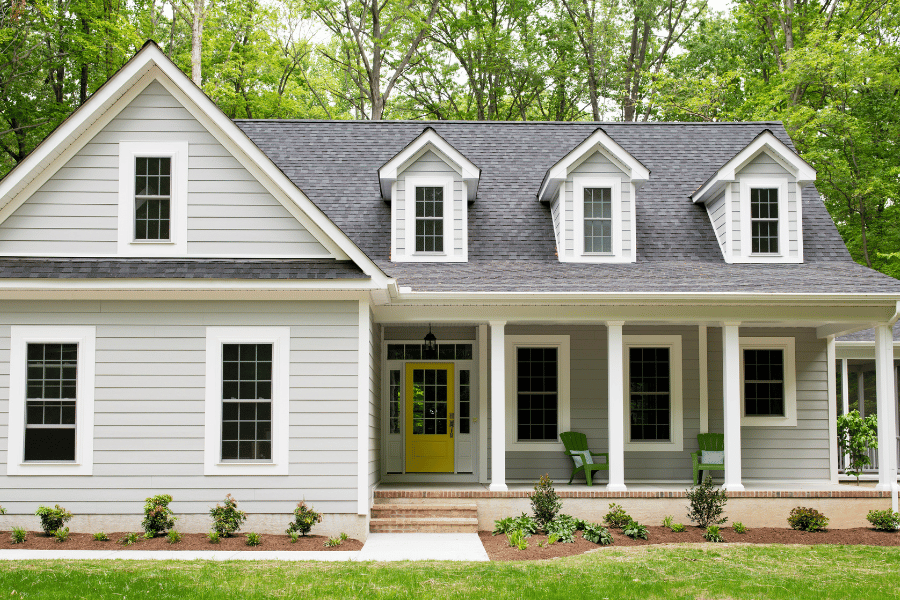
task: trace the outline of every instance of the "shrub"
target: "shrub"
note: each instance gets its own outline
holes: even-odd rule
[[[635,540],[639,538],[647,540],[648,538],[648,532],[646,527],[635,521],[631,520],[623,529],[623,533],[627,536]]]
[[[732,528],[736,533],[741,534],[745,534],[748,530],[749,529],[740,522],[735,522],[732,524]]]
[[[53,509],[45,506],[40,506],[36,512],[35,515],[40,517],[42,528],[45,534],[50,535],[57,530],[62,528],[66,522],[72,518],[72,514],[57,504]]]
[[[70,531],[68,527],[64,527],[66,528],[61,528],[53,532],[56,542],[60,543],[64,542],[68,540],[69,532]]]
[[[689,507],[688,518],[699,526],[705,528],[712,524],[717,525],[725,523],[728,519],[721,516],[724,507],[727,501],[725,490],[714,489],[711,476],[707,475],[699,486],[693,486],[686,491],[690,503]]]
[[[246,534],[246,546],[258,546],[262,543],[261,535],[257,533],[251,532]]]
[[[299,537],[299,533],[295,531],[289,531],[288,534],[290,539],[290,543],[295,543],[298,541]]]
[[[519,550],[523,550],[527,549],[528,545],[525,534],[520,530],[507,533],[508,546],[516,548]]]
[[[621,529],[625,527],[633,519],[624,511],[623,507],[614,503],[610,503],[609,506],[610,510],[604,517],[604,521],[608,526]]]
[[[5,515],[7,512],[7,510],[1,506],[0,507],[0,515]]]
[[[109,537],[106,533],[101,531],[94,534],[93,535],[93,539],[96,541],[109,541]]]
[[[212,530],[207,534],[207,538],[210,543],[214,544],[218,544],[220,541],[220,535],[218,531]]]
[[[303,537],[312,529],[313,525],[322,521],[322,515],[314,511],[312,508],[307,506],[304,501],[300,501],[293,512],[295,519],[290,523],[286,533],[294,531],[299,532]]]
[[[168,544],[174,544],[178,543],[182,541],[182,535],[178,532],[173,529],[169,530],[166,536]]]
[[[720,532],[720,527],[717,525],[709,525],[703,535],[704,539],[710,542],[723,542],[725,541]]]
[[[347,540],[349,536],[345,532],[341,532],[339,536],[342,542]]]
[[[674,516],[672,515],[669,515],[665,516],[662,522],[662,526],[671,529],[673,522]]]
[[[870,510],[866,518],[873,526],[877,531],[896,531],[900,525],[900,512],[893,512],[890,510],[884,510],[880,511],[874,510]]]
[[[140,533],[132,532],[128,533],[119,540],[119,543],[124,546],[128,546],[136,544],[140,540],[141,536]]]
[[[549,536],[555,534],[559,542],[564,543],[574,543],[575,539],[574,535],[577,527],[577,521],[568,515],[560,515],[546,525],[546,530]]]
[[[860,476],[864,467],[870,464],[868,448],[878,448],[877,433],[877,415],[872,415],[862,418],[856,409],[846,414],[837,416],[838,443],[841,453],[847,456],[849,463],[846,467],[845,472],[856,477],[858,486]]]
[[[680,533],[685,531],[685,527],[683,524],[679,523],[675,523],[670,528],[672,532],[676,533]]]
[[[332,537],[327,540],[324,544],[325,547],[337,547],[341,545],[342,544],[342,540],[338,537]]]
[[[239,530],[246,518],[246,513],[238,509],[236,500],[229,493],[224,500],[223,505],[217,505],[209,511],[213,521],[213,531],[217,532],[221,537],[229,537]]]
[[[536,533],[539,529],[536,521],[531,517],[523,513],[518,517],[508,517],[495,521],[495,527],[493,531],[493,535],[509,533],[513,531],[520,530],[528,537]]]
[[[17,544],[24,543],[27,537],[27,533],[25,529],[20,527],[13,527],[11,533],[11,544]]]
[[[548,474],[545,474],[534,487],[534,491],[530,496],[531,503],[535,521],[542,530],[546,530],[547,524],[553,520],[562,507],[562,504],[553,486],[553,483]]]
[[[154,496],[146,499],[146,503],[144,507],[145,517],[142,522],[142,526],[149,539],[165,533],[174,527],[174,523],[176,519],[168,505],[173,499],[172,496],[163,494]]]
[[[559,541],[559,538],[557,534],[553,533],[548,535],[547,544],[547,546],[551,546]]]
[[[582,536],[587,540],[596,544],[603,545],[610,545],[613,543],[613,539],[608,529],[599,524],[593,523],[586,523],[584,526]]]
[[[788,521],[792,529],[813,532],[826,530],[829,519],[813,508],[797,507],[791,511]]]

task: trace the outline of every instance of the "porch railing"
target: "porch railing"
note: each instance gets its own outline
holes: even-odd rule
[[[878,471],[878,450],[876,449],[869,448],[867,453],[870,460],[870,464],[862,470],[863,473],[868,474],[876,474]],[[845,461],[845,455],[839,453],[838,459],[839,465],[839,472],[844,473],[846,468]],[[897,436],[897,442],[898,464],[900,464],[900,436]]]

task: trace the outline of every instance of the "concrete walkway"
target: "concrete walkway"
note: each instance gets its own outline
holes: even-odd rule
[[[0,550],[0,560],[211,560],[215,561],[244,560],[313,561],[394,561],[417,560],[452,561],[489,561],[488,556],[477,534],[429,533],[383,534],[370,534],[361,551],[342,552],[327,551],[151,551],[129,550],[22,550],[12,549]]]

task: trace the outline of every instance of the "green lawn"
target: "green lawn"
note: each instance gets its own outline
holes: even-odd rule
[[[0,598],[160,598],[185,599],[325,598],[373,600],[383,598],[560,598],[565,600],[615,598],[701,598],[705,599],[764,598],[866,599],[900,598],[900,548],[820,546],[728,546],[697,546],[606,549],[589,555],[543,562],[491,563],[295,563],[261,562],[41,561],[0,563]]]

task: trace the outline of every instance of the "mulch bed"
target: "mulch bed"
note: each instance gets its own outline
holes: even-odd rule
[[[506,535],[493,535],[486,531],[480,531],[479,535],[491,561],[541,560],[582,554],[588,552],[626,546],[644,546],[662,544],[691,543],[707,543],[703,538],[703,529],[689,525],[683,533],[673,533],[670,529],[660,526],[648,526],[648,540],[632,540],[618,530],[610,529],[614,542],[612,546],[600,546],[582,538],[581,532],[576,532],[575,543],[557,543],[548,547],[538,547],[539,542],[546,545],[547,535],[535,535],[527,539],[529,547],[522,551],[509,547]],[[730,527],[722,526],[721,534],[726,543],[818,545],[817,544],[890,546],[900,546],[900,532],[882,532],[867,528],[835,529],[817,533],[798,531],[786,528],[754,528],[743,534],[737,534]]]
[[[57,550],[155,550],[178,551],[192,550],[219,551],[354,551],[362,549],[363,543],[355,539],[347,539],[338,547],[324,547],[328,537],[315,535],[300,537],[296,543],[292,543],[287,535],[261,534],[262,543],[258,546],[247,546],[244,533],[230,538],[221,538],[218,544],[211,544],[204,533],[183,533],[181,542],[169,544],[164,536],[148,540],[141,537],[137,543],[127,546],[116,542],[127,534],[123,532],[108,533],[109,541],[95,541],[92,534],[80,533],[70,533],[67,541],[60,543],[54,537],[45,535],[41,532],[28,532],[26,542],[19,544],[11,544],[11,532],[3,530],[0,534],[0,549]]]

